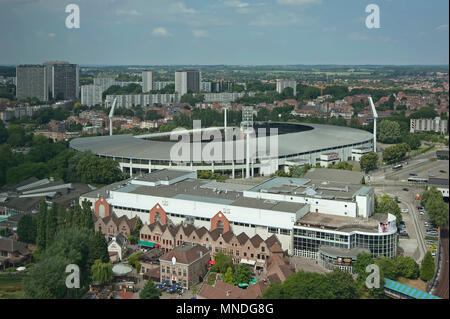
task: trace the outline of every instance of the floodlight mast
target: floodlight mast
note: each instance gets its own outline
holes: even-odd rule
[[[373,133],[374,137],[374,151],[376,154],[377,150],[376,144],[377,128],[377,123],[378,115],[375,106],[373,102],[372,97],[369,96],[368,98],[371,108],[373,116],[374,122],[374,129]]]
[[[114,100],[109,114],[110,128],[110,136],[114,135],[113,134],[113,121],[112,121],[114,113],[117,100],[117,98],[114,98]]]

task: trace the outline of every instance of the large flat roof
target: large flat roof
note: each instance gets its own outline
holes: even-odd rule
[[[324,178],[323,180],[302,178],[274,177],[250,189],[249,191],[256,192],[261,192],[279,194],[284,194],[299,195],[316,198],[331,199],[335,199],[351,201],[353,200],[353,196],[366,194],[371,188],[369,187],[356,184],[347,183],[342,181],[338,182],[329,181]]]
[[[373,139],[373,135],[366,131],[345,127],[315,124],[286,123],[286,125],[300,125],[312,127],[314,129],[310,130],[278,135],[278,156],[282,157],[297,154],[319,152],[326,150],[330,151],[335,148],[367,142],[369,142]],[[149,140],[136,137],[130,134],[125,135],[99,136],[73,139],[70,143],[70,147],[79,151],[90,151],[98,155],[113,157],[131,159],[158,160],[169,161],[171,148],[179,141],[165,141]],[[221,143],[225,152],[225,143],[234,143],[232,145],[242,147],[245,153],[245,148],[242,140],[238,141]],[[202,149],[209,143],[202,143]],[[193,148],[190,153],[193,154]]]
[[[301,226],[319,228],[324,227],[324,229],[329,229],[337,231],[346,232],[358,231],[378,233],[378,226],[381,221],[387,221],[387,215],[377,214],[372,217],[368,219],[334,215],[310,212],[298,220],[296,223],[297,226]]]

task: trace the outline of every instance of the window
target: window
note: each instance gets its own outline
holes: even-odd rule
[[[268,232],[271,233],[277,234],[278,232],[278,228],[268,227]]]
[[[249,256],[252,258],[254,258],[254,254],[253,253]]]
[[[263,245],[261,248],[262,253],[263,252],[265,252],[265,247]]]
[[[183,269],[183,276],[186,277],[187,276],[187,272],[186,269]]]
[[[209,241],[208,237],[206,237],[206,241]]]
[[[247,253],[246,252],[243,253],[244,255],[245,258],[247,255]]]
[[[165,273],[165,266],[162,266],[161,268],[161,272],[164,273]]]
[[[181,276],[181,268],[178,268],[178,276]]]
[[[180,234],[180,241],[182,238],[182,234]]]
[[[239,250],[236,250],[236,256],[239,256]]]

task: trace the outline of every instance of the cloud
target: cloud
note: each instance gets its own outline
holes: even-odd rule
[[[277,3],[283,5],[306,5],[317,4],[321,4],[322,2],[322,0],[277,0]]]
[[[170,6],[173,13],[182,13],[193,14],[197,13],[197,11],[193,9],[189,8],[186,7],[184,3],[180,2],[175,2],[177,3],[174,3]]]
[[[208,37],[207,32],[205,30],[201,30],[197,29],[198,30],[192,30],[192,34],[193,32],[194,37],[201,38]]]
[[[163,27],[158,27],[154,29],[153,29],[152,33],[154,36],[163,37],[167,37],[172,35]]]
[[[134,9],[130,10],[128,10],[118,9],[116,12],[117,15],[122,16],[139,16],[143,14]]]
[[[441,25],[437,27],[436,26],[436,30],[441,30],[448,31],[449,29],[449,25],[447,24],[443,24],[445,25]]]
[[[224,1],[224,4],[230,7],[239,8],[244,8],[249,6],[249,4],[245,2],[242,2],[238,0],[226,0],[228,1]]]
[[[289,14],[275,15],[271,13],[265,13],[253,20],[248,23],[249,26],[263,27],[272,26],[285,26],[299,23],[303,20],[298,17],[298,16],[293,14]]]

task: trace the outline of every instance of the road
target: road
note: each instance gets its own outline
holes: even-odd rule
[[[419,264],[424,257],[427,250],[425,242],[425,229],[423,223],[423,218],[419,214],[417,208],[419,201],[415,201],[415,195],[422,192],[422,190],[410,187],[408,192],[402,190],[402,186],[390,186],[375,187],[375,191],[378,196],[386,194],[393,198],[397,196],[401,203],[399,204],[401,208],[408,208],[408,213],[403,215],[408,234],[411,239],[416,239],[419,250],[419,256],[415,259]]]
[[[440,275],[438,279],[438,284],[434,291],[434,295],[439,297],[449,299],[449,231],[448,227],[441,230],[442,254],[442,261]]]

